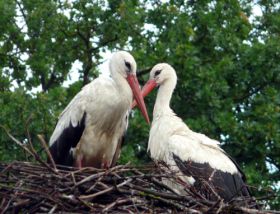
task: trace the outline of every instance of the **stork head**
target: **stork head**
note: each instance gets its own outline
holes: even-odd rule
[[[134,57],[129,53],[125,51],[119,51],[115,53],[114,53],[111,59],[110,60],[109,66],[110,66],[111,75],[114,76],[114,73],[111,72],[116,72],[125,78],[127,78],[127,76],[132,75],[136,76],[136,72],[137,66]]]
[[[150,122],[147,111],[144,101],[144,99],[141,93],[140,87],[136,76],[136,70],[137,66],[135,61],[132,55],[129,53],[125,51],[117,51],[112,57],[109,64],[110,70],[112,77],[116,76],[117,74],[122,77],[126,79],[132,91],[135,100],[141,111],[141,112],[148,124],[150,124]]]
[[[176,85],[177,80],[177,76],[175,71],[172,66],[166,63],[160,63],[156,65],[155,65],[152,69],[150,73],[150,77],[149,82],[155,82],[153,83],[157,85],[155,86],[159,86],[165,83],[166,82],[175,82]]]
[[[153,67],[150,73],[150,77],[149,79],[142,89],[142,96],[144,97],[148,95],[155,87],[163,85],[167,83],[170,83],[170,87],[174,87],[171,89],[174,89],[176,85],[177,81],[177,76],[175,71],[173,67],[170,65],[166,63],[159,63]],[[133,108],[138,104],[135,102],[133,102],[132,107]]]

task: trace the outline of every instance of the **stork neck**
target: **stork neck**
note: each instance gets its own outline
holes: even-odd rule
[[[173,112],[170,107],[170,102],[176,83],[176,81],[169,80],[160,85],[160,86],[158,90],[157,96],[155,104],[153,113],[153,117],[155,117],[163,113],[171,113]]]
[[[118,72],[114,72],[114,75],[112,75],[112,79],[113,78],[120,93],[123,99],[124,98],[128,103],[128,105],[131,105],[133,96],[132,93],[132,91],[127,81],[122,75],[118,74]]]

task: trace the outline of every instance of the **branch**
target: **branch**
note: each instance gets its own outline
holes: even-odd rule
[[[46,152],[49,159],[54,169],[57,171],[56,165],[50,152],[46,142],[43,137],[42,135],[38,134],[37,136],[39,140],[39,141],[43,147]]]
[[[272,158],[268,157],[266,157],[265,160],[271,164],[276,165],[274,166],[278,168],[278,171],[280,169],[280,165],[274,161],[273,160]]]
[[[118,36],[116,35],[115,37],[109,40],[101,42],[97,47],[93,48],[90,49],[91,52],[94,52],[105,46],[107,46],[109,43],[114,42],[118,40]]]
[[[111,191],[115,188],[119,188],[130,183],[133,180],[131,179],[127,179],[127,180],[123,182],[120,184],[119,184],[115,187],[111,187],[102,191],[98,192],[94,194],[82,196],[79,197],[79,199],[92,199],[103,194],[107,193]]]
[[[48,82],[47,83],[46,85],[45,83],[45,89],[46,91],[51,87],[55,80],[56,78],[54,70],[51,74],[51,76]]]
[[[59,173],[52,168],[45,162],[42,160],[36,152],[31,142],[29,142],[29,144],[30,148],[27,147],[27,144],[24,144],[22,143],[18,140],[12,135],[9,132],[4,126],[0,125],[0,127],[2,127],[5,131],[8,136],[18,145],[22,148],[28,153],[36,160],[48,169],[54,173],[56,174]]]
[[[83,40],[87,48],[89,43],[89,38],[88,38],[82,34],[82,32],[80,30],[79,26],[77,26],[77,33],[79,37]]]
[[[17,5],[18,5],[22,15],[27,26],[27,17],[25,13],[23,8],[21,6],[20,2],[19,2],[16,0]]]
[[[251,89],[254,87],[252,86],[248,87],[250,88],[249,90],[248,93],[247,93],[240,97],[238,97],[232,98],[236,101],[243,101],[243,100],[248,98],[259,92],[265,88],[265,87],[270,86],[273,84],[276,84],[277,87],[279,84],[280,83],[276,81],[277,73],[276,75],[272,75],[274,76],[269,80],[262,83],[258,86],[256,87],[251,91],[250,90]]]

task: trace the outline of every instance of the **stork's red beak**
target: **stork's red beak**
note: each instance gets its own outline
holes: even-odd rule
[[[144,99],[141,93],[140,87],[137,79],[135,75],[133,74],[128,74],[127,76],[127,80],[132,90],[134,97],[134,98],[136,101],[136,105],[138,105],[142,114],[147,122],[149,125],[150,123],[150,122],[146,107],[144,101]]]
[[[143,98],[147,96],[157,85],[156,81],[153,79],[149,80],[143,87],[142,90],[141,94],[142,92],[142,96]],[[130,108],[133,108],[139,104],[134,100],[132,104],[132,107]]]

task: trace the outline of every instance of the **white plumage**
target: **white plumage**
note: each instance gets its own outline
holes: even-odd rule
[[[142,111],[147,121],[148,119],[146,109],[141,95],[139,98],[140,92],[138,82],[136,78],[136,63],[133,57],[127,52],[121,51],[114,54],[110,62],[110,70],[112,78],[100,77],[87,84],[71,101],[61,114],[55,129],[50,139],[50,150],[54,159],[57,164],[68,165],[73,165],[73,160],[76,166],[80,167],[85,166],[92,166],[100,168],[110,167],[115,164],[120,152],[120,145],[128,123],[128,115],[132,101],[133,95],[138,98],[138,102],[142,105]]]
[[[171,169],[177,172],[183,182],[191,186],[201,186],[201,178],[211,183],[216,189],[220,196],[229,201],[233,197],[239,195],[250,195],[243,181],[244,177],[242,173],[238,167],[224,151],[219,146],[219,142],[211,139],[203,134],[197,133],[189,129],[187,125],[178,117],[175,114],[169,105],[177,80],[176,72],[171,66],[165,63],[155,65],[150,73],[150,79],[142,89],[143,96],[146,96],[151,90],[157,86],[159,87],[153,112],[153,119],[151,127],[148,145],[148,150],[153,160],[158,161],[163,161],[169,165]],[[179,193],[184,195],[184,187],[173,182],[167,181],[166,183]]]
[[[234,173],[238,171],[234,163],[225,155],[223,150],[218,146],[217,141],[213,140],[202,134],[194,132],[188,128],[186,124],[179,118],[176,115],[162,114],[158,120],[153,120],[150,132],[150,136],[148,146],[148,150],[151,154],[151,157],[157,160],[161,160],[167,163],[173,163],[173,158],[171,154],[175,154],[185,161],[190,159],[198,163],[203,163],[207,162],[211,167],[220,169],[225,172]]]

